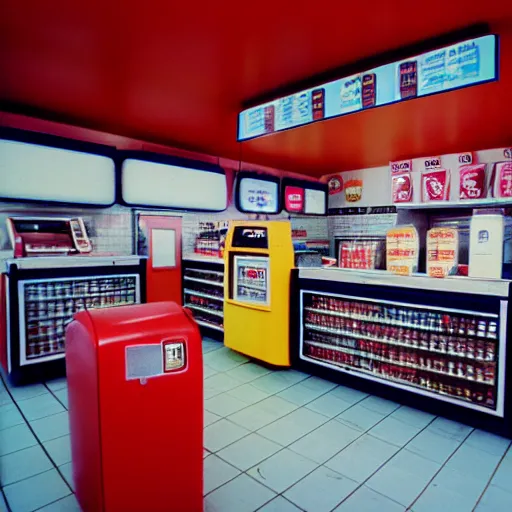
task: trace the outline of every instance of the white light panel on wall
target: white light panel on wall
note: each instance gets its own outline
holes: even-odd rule
[[[19,200],[32,200],[105,206],[112,205],[115,201],[115,165],[113,160],[105,156],[8,140],[0,140],[0,197],[4,199]]]
[[[216,172],[133,159],[127,159],[123,162],[122,171],[122,192],[123,200],[128,204],[132,205],[168,208],[213,211],[224,211],[227,206],[227,187],[225,174]]]
[[[326,215],[326,192],[323,190],[310,189],[306,188],[305,191],[305,203],[304,214],[309,214]]]

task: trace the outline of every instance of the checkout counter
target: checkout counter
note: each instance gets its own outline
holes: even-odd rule
[[[10,251],[2,251],[3,258],[0,263],[0,363],[11,381],[15,384],[31,381],[45,380],[65,374],[65,329],[75,313],[82,310],[145,302],[145,261],[137,256],[127,256],[91,255],[92,246],[82,218],[33,217],[12,217],[6,220],[11,247]]]
[[[298,313],[290,315],[291,362],[294,368],[322,376],[427,410],[509,435],[512,431],[512,397],[508,375],[512,375],[512,354],[507,344],[511,323],[510,307],[511,295],[511,281],[499,279],[482,279],[462,277],[430,278],[424,275],[398,276],[387,272],[305,268],[292,270],[290,301],[290,310]]]

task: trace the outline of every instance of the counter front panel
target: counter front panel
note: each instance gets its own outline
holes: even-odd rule
[[[494,293],[489,295],[454,292],[449,278],[435,287],[446,286],[444,291],[399,286],[403,276],[373,285],[370,278],[363,285],[357,273],[333,271],[336,278],[330,281],[328,270],[295,270],[292,288],[299,314],[292,318],[292,332],[291,349],[298,365],[311,369],[312,365],[343,374],[349,375],[392,388],[457,406],[487,417],[503,418],[507,415],[506,398],[507,336],[509,317],[508,282],[502,282],[504,294]],[[311,279],[316,274],[320,279]],[[495,291],[495,282],[491,287]]]

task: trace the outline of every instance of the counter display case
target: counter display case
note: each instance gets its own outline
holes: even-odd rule
[[[203,332],[216,339],[222,340],[224,329],[223,323],[224,281],[224,263],[222,259],[197,256],[184,259],[183,264],[184,271],[183,276],[183,304],[191,310],[197,323]]]
[[[4,278],[5,288],[2,299],[6,306],[6,346],[0,348],[4,369],[14,383],[51,378],[64,373],[65,341],[65,329],[77,311],[134,304],[144,302],[145,262],[138,257],[87,257],[50,257],[7,259]]]
[[[433,279],[425,277],[392,276],[381,272],[358,272],[333,269],[325,270],[294,270],[292,291],[299,314],[292,321],[291,351],[296,365],[314,373],[328,372],[330,377],[349,380],[352,385],[377,386],[387,395],[401,395],[396,399],[409,399],[414,405],[440,411],[440,403],[454,414],[469,415],[485,423],[487,417],[499,429],[508,424],[507,365],[507,337],[508,331],[510,282],[475,280],[464,278]]]

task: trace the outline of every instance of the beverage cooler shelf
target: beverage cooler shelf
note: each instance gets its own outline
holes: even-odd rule
[[[500,364],[503,350],[500,327],[504,319],[490,308],[473,312],[474,307],[454,309],[434,305],[396,302],[372,297],[336,294],[309,290],[300,290],[299,306],[301,311],[299,331],[300,335],[299,357],[304,361],[408,390],[491,414],[502,414],[503,368]],[[473,299],[466,304],[477,304]]]
[[[208,333],[210,335],[215,335],[215,333],[223,333],[224,280],[223,261],[206,261],[184,258],[183,291],[183,302],[192,312],[196,321],[200,326],[213,331]]]
[[[363,340],[391,346],[402,347],[411,351],[422,351],[435,354],[463,359],[473,361],[487,362],[494,363],[495,355],[494,342],[488,342],[487,350],[482,349],[476,352],[467,352],[467,344],[464,344],[464,348],[461,347],[462,343],[458,345],[448,343],[448,350],[441,350],[436,348],[432,348],[432,342],[428,343],[428,339],[426,346],[419,345],[416,339],[416,344],[400,342],[390,339],[381,338],[359,333],[311,324],[305,324],[305,328],[310,330],[322,332],[336,336],[343,336],[359,340]],[[461,350],[460,352],[455,350]]]
[[[221,282],[211,281],[209,280],[186,276],[185,274],[184,279],[185,280],[210,285],[218,287],[222,287],[225,285]]]
[[[393,359],[387,358],[362,350],[358,350],[342,346],[335,346],[324,343],[305,340],[307,341],[303,342],[307,345],[343,353],[354,355],[371,360],[409,368],[424,372],[433,373],[444,376],[448,378],[460,379],[472,382],[476,382],[487,385],[494,386],[495,382],[494,378],[495,370],[494,364],[491,362],[492,373],[488,374],[485,371],[488,365],[483,365],[479,367],[481,371],[476,373],[477,377],[471,377],[467,376],[467,368],[461,369],[461,373],[451,373],[437,369],[432,367],[415,364],[399,359]],[[488,376],[492,374],[492,378]]]
[[[192,310],[196,310],[204,313],[209,314],[223,318],[223,311],[213,310],[188,303],[184,305]]]
[[[431,324],[421,323],[419,319],[414,323],[405,322],[397,320],[393,317],[368,316],[355,313],[345,313],[338,311],[308,307],[304,307],[305,311],[352,320],[377,324],[388,325],[399,328],[411,329],[435,333],[441,333],[449,335],[459,335],[472,338],[483,339],[497,339],[497,325],[496,321],[485,322],[482,318],[477,325],[482,328],[473,330],[465,328],[466,322],[464,322],[464,329],[459,326],[456,328],[450,324],[443,322],[442,317],[447,315],[438,314],[440,320],[436,319],[435,326]],[[480,316],[484,318],[498,318],[498,315],[477,313],[471,312],[473,316]]]
[[[184,293],[190,295],[211,299],[217,301],[223,302],[225,300],[224,299],[223,295],[217,296],[210,293],[206,293],[190,289],[184,289]]]
[[[21,328],[20,333],[20,339],[22,358],[22,363],[29,364],[64,357],[65,349],[65,328],[72,320],[74,313],[87,309],[95,309],[134,304],[140,302],[138,287],[138,275],[126,275],[124,276],[82,277],[19,281],[19,287]]]

